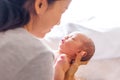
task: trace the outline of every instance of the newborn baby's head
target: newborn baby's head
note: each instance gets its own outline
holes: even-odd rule
[[[93,55],[95,51],[95,46],[93,41],[91,40],[93,39],[91,39],[85,35],[80,33],[78,33],[79,37],[79,39],[81,43],[80,48],[79,46],[80,51],[85,51],[86,53],[81,60],[82,61],[86,61],[90,60]]]
[[[76,56],[76,53],[78,53],[82,51],[85,51],[87,53],[83,56],[82,61],[88,61],[93,55],[95,51],[95,46],[93,42],[90,38],[83,34],[79,32],[73,32],[63,38],[61,41],[59,48],[60,53],[62,53],[67,54],[70,58],[74,60]]]

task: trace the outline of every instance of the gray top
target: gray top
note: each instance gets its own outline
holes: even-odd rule
[[[22,28],[16,28],[18,29],[9,30],[4,32],[0,32],[0,80],[53,80],[53,59],[54,61],[53,53],[44,45],[42,41],[35,38],[25,30]]]

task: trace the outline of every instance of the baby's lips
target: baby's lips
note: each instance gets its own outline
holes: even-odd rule
[[[63,39],[61,41],[63,44],[65,40]]]

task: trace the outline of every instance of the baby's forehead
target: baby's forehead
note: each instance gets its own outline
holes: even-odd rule
[[[80,36],[80,33],[74,33],[76,32],[68,34],[68,36]]]
[[[82,38],[87,39],[87,38],[84,34],[78,33],[70,33],[69,36],[72,36],[77,37],[81,39]]]

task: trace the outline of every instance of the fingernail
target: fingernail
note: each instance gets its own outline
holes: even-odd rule
[[[86,51],[82,51],[82,54],[80,55],[84,56],[85,52]]]

